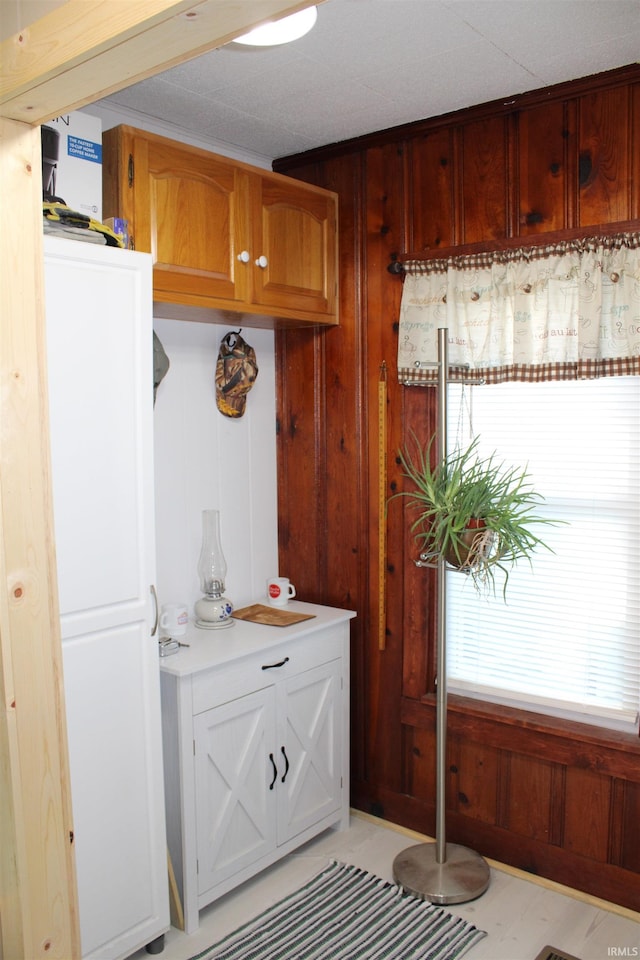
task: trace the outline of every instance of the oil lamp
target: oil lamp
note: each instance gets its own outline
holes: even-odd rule
[[[205,629],[217,629],[233,626],[234,622],[232,618],[233,605],[224,595],[227,567],[221,544],[219,514],[219,510],[202,510],[203,535],[201,551],[198,563],[198,574],[204,596],[195,603],[196,626]]]

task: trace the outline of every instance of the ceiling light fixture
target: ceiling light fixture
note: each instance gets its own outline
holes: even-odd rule
[[[244,45],[259,46],[274,46],[290,42],[303,36],[313,28],[317,18],[317,8],[313,6],[273,22],[269,22],[252,30],[248,33],[236,38],[233,42]]]

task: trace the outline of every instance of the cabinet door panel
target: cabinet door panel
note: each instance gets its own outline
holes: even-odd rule
[[[53,266],[47,264],[49,403],[51,426],[56,548],[59,573],[59,600],[63,623],[63,638],[74,632],[77,618],[89,610],[93,627],[99,609],[107,619],[122,618],[125,603],[130,618],[147,616],[149,597],[149,560],[153,564],[152,549],[147,546],[152,520],[145,505],[153,488],[153,477],[146,465],[152,428],[150,398],[148,411],[140,401],[140,378],[144,369],[144,388],[151,390],[148,359],[149,327],[133,320],[133,310],[150,313],[149,279],[135,268],[136,258],[126,254],[105,264],[94,259],[58,259]],[[120,402],[109,401],[115,387]]]
[[[236,244],[247,236],[246,201],[242,199],[244,173],[232,163],[220,158],[149,141],[135,139],[136,247],[152,253],[154,265],[154,295],[160,299],[163,293],[223,298],[233,300],[245,298],[248,275],[247,266],[238,262]]]
[[[134,948],[143,942],[143,927],[149,925],[151,940],[158,925],[156,910],[159,884],[164,880],[163,859],[150,874],[150,858],[157,856],[157,822],[151,814],[157,808],[156,781],[150,781],[145,689],[148,685],[148,667],[141,652],[148,641],[145,626],[130,624],[66,641],[63,646],[66,713],[70,759],[82,955],[104,958],[120,956],[124,947]]]
[[[272,739],[275,721],[275,700],[273,686],[212,709],[194,718],[196,801],[196,826],[199,870],[197,891],[201,894],[275,848],[276,790],[269,787],[274,778],[269,753],[273,751]]]
[[[63,651],[65,700],[76,854],[82,957],[109,960],[128,955],[169,928],[157,643],[150,636],[152,610],[150,587],[155,577],[153,472],[151,274],[150,258],[137,253],[45,237],[46,324],[53,501]]]
[[[254,259],[265,256],[268,264],[263,268],[256,266],[254,276],[254,298],[257,303],[267,306],[286,306],[291,309],[328,313],[335,312],[336,282],[335,265],[336,219],[335,201],[333,197],[309,192],[309,187],[299,187],[292,183],[282,184],[279,179],[265,177],[258,178],[259,199],[254,214]]]
[[[291,678],[279,685],[280,704],[279,709],[280,725],[279,730],[278,753],[288,766],[288,771],[283,771],[279,781],[278,842],[282,843],[339,809],[341,801],[341,760],[340,711],[341,698],[340,661],[335,660]]]
[[[337,324],[337,196],[324,190],[125,125],[105,131],[103,141],[105,163],[103,172],[104,216],[122,216],[130,220],[130,234],[136,250],[152,253],[154,300],[159,304],[174,304],[188,309],[177,311],[185,319],[215,320],[211,312],[224,309],[248,315],[242,322],[269,326],[280,317],[290,324]]]

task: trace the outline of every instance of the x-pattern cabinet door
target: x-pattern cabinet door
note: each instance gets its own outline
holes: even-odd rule
[[[278,844],[283,843],[339,809],[342,801],[341,724],[341,661],[333,660],[278,683],[278,719],[279,729],[278,746],[279,780],[278,785]]]
[[[274,849],[276,844],[276,812],[275,767],[269,756],[274,748],[272,740],[275,727],[275,698],[273,685],[211,709],[194,717],[197,855],[198,859],[198,892],[202,893]]]

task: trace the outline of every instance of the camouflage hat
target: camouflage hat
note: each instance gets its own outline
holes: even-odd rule
[[[258,375],[258,367],[254,350],[240,335],[241,331],[232,331],[222,339],[217,360],[215,378],[217,407],[224,416],[237,419],[244,414],[246,403],[246,396]]]

